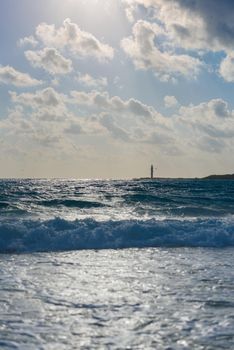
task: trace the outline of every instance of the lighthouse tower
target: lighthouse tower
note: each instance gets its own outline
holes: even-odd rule
[[[155,178],[154,177],[154,168],[152,164],[151,166],[151,179]]]

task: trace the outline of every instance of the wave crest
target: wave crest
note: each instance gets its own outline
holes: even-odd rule
[[[24,220],[13,223],[0,222],[0,253],[14,253],[58,251],[88,249],[105,249],[159,247],[223,247],[234,246],[234,222],[227,219],[223,220],[214,219],[189,221],[190,220],[168,220],[162,221],[152,220],[142,221],[134,220],[112,221],[98,222],[92,219],[69,221],[59,218],[46,221],[32,220]]]

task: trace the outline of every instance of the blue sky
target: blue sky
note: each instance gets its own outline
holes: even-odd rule
[[[0,15],[0,163],[0,177],[38,177],[125,178],[148,175],[151,162],[158,168],[158,176],[202,176],[212,173],[232,173],[234,168],[233,151],[234,137],[234,5],[233,1],[205,0],[97,0],[77,1],[43,0],[36,2],[25,0],[2,0]]]

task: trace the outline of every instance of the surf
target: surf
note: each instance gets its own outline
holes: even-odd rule
[[[53,219],[44,221],[40,220],[21,220],[13,222],[0,222],[0,253],[21,253],[44,252],[74,250],[93,249],[114,249],[135,248],[160,247],[200,247],[221,248],[234,246],[234,218],[216,219],[176,220],[127,220],[113,221],[111,220],[98,222],[92,219],[76,220],[71,221],[60,218]]]

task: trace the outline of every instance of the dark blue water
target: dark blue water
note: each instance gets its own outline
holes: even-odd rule
[[[43,349],[104,349],[217,350],[234,348],[234,190],[234,181],[168,180],[109,181],[47,180],[0,180],[0,253],[0,279],[0,349],[6,350],[13,349],[26,350]]]
[[[0,180],[0,253],[12,253],[75,250],[82,249],[164,247],[223,247],[234,246],[234,181],[222,180],[117,180],[102,181],[98,180]]]

